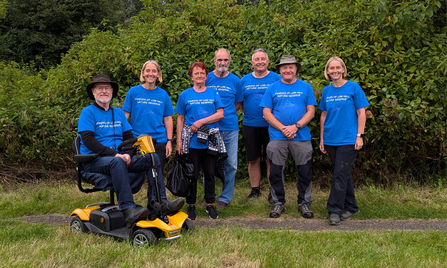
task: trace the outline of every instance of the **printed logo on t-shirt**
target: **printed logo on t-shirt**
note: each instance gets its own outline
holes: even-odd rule
[[[103,121],[99,121],[101,122],[96,122],[96,126],[99,128],[106,128],[121,127],[122,123],[121,121],[115,121],[114,124],[110,121],[107,122]]]
[[[159,100],[154,99],[140,98],[135,98],[136,103],[139,104],[144,104],[155,105],[159,106],[163,105],[163,102]]]
[[[345,101],[351,98],[350,97],[349,95],[339,95],[337,96],[329,96],[326,98],[326,102],[339,101]]]
[[[230,87],[221,85],[220,86],[216,85],[212,86],[208,86],[208,87],[213,88],[219,91],[224,91],[228,92],[232,90]]]
[[[250,90],[263,89],[267,89],[270,84],[262,84],[258,85],[250,85],[244,86],[244,90],[248,90],[246,91]]]
[[[275,96],[279,98],[288,97],[302,97],[300,96],[304,94],[304,93],[300,91],[295,91],[291,92],[277,92],[276,91]]]
[[[188,100],[187,103],[191,105],[209,104],[213,104],[214,103],[214,99],[195,99],[191,100]]]

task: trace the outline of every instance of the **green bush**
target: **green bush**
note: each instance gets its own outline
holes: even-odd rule
[[[149,59],[158,60],[163,72],[163,82],[160,86],[170,93],[174,106],[181,91],[192,86],[187,71],[193,61],[204,61],[210,71],[214,69],[212,58],[216,49],[224,47],[230,50],[232,58],[230,71],[241,77],[252,71],[250,60],[252,51],[261,46],[269,53],[271,71],[284,53],[299,57],[303,65],[298,77],[311,83],[319,100],[323,87],[330,83],[324,79],[323,70],[327,59],[334,54],[344,59],[348,68],[348,79],[358,82],[364,90],[369,101],[365,148],[359,155],[354,171],[356,183],[373,182],[388,184],[395,178],[407,177],[419,180],[428,175],[447,174],[446,136],[447,104],[446,80],[447,68],[447,44],[445,20],[447,1],[425,1],[421,0],[401,1],[374,0],[370,1],[336,1],[337,9],[330,0],[302,1],[273,1],[239,5],[227,0],[213,0],[195,1],[191,0],[171,1],[145,0],[143,9],[128,28],[111,31],[94,31],[81,42],[73,44],[60,65],[44,74],[30,74],[11,65],[5,65],[3,72],[16,72],[18,87],[7,83],[7,76],[2,76],[2,91],[27,91],[39,87],[33,107],[32,124],[19,122],[18,118],[23,109],[8,112],[8,134],[15,136],[26,131],[47,137],[50,143],[42,139],[21,140],[15,137],[15,147],[40,150],[39,159],[51,159],[51,163],[62,163],[71,156],[70,146],[76,127],[76,122],[81,109],[91,103],[85,92],[86,86],[98,72],[109,74],[120,86],[120,91],[113,103],[118,106],[122,103],[129,88],[139,83],[139,74],[142,64]],[[331,172],[328,157],[319,153],[319,111],[310,125],[315,149],[313,167],[315,178]],[[238,178],[248,177],[245,150],[240,149]],[[12,151],[8,141],[1,139],[0,151],[8,150],[11,158],[17,159],[18,150]],[[35,153],[27,155],[20,152],[20,161],[26,162],[36,157]],[[295,171],[292,164],[286,168],[287,177],[294,177]],[[6,99],[13,101],[23,97],[14,95]],[[56,143],[58,148],[48,148]]]
[[[71,116],[70,111],[65,110],[63,106],[55,106],[52,100],[56,96],[51,96],[47,89],[41,74],[34,74],[33,69],[19,68],[17,64],[12,63],[8,65],[0,62],[0,103],[2,104],[0,108],[0,122],[1,126],[0,135],[0,150],[1,154],[0,163],[40,165],[44,167],[50,167],[65,166],[67,159],[67,140],[72,138],[78,120]],[[61,154],[61,148],[64,153]]]

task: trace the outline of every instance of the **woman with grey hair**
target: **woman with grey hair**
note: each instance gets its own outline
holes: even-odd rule
[[[354,164],[357,153],[363,146],[363,138],[366,120],[365,109],[369,104],[361,87],[356,83],[345,79],[347,73],[347,69],[345,64],[341,58],[334,56],[327,61],[324,72],[324,75],[327,80],[332,80],[332,84],[323,89],[322,96],[319,107],[322,112],[320,119],[320,150],[324,153],[328,153],[334,170],[330,195],[327,204],[327,208],[329,212],[329,225],[338,225],[341,220],[347,220],[360,212],[356,202],[353,183],[351,175],[351,170]]]

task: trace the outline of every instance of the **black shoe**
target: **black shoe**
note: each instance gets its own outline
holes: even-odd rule
[[[195,205],[189,205],[187,208],[188,219],[193,220],[197,219],[196,218],[196,216]]]
[[[247,198],[247,199],[251,199],[260,197],[261,194],[259,189],[256,189],[258,190],[252,188],[251,192]]]
[[[122,212],[126,222],[127,227],[129,228],[133,225],[132,224],[140,220],[146,219],[149,215],[149,211],[147,208],[139,207],[133,207],[123,210]]]
[[[149,210],[150,212],[148,218],[149,221],[153,221],[157,219],[157,212],[154,210]]]
[[[166,203],[167,207],[168,213],[173,213],[178,211],[183,207],[184,203],[184,199],[178,199],[171,202],[167,200],[164,200],[161,202]]]
[[[217,219],[219,216],[216,210],[213,205],[209,205],[206,207],[206,211],[211,219]]]

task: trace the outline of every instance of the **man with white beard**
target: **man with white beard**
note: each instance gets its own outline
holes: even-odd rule
[[[132,157],[132,151],[119,151],[118,146],[124,141],[134,139],[131,127],[124,113],[120,108],[112,107],[110,102],[117,94],[119,88],[117,83],[110,80],[109,76],[99,73],[86,88],[87,94],[95,102],[82,110],[78,121],[78,132],[81,137],[80,154],[98,154],[96,158],[84,164],[84,171],[88,173],[101,173],[109,176],[95,177],[95,186],[104,190],[112,189],[116,192],[119,208],[125,218],[126,224],[130,228],[135,221],[146,219],[155,220],[156,214],[151,202],[147,208],[137,207],[132,196],[141,189],[144,181],[144,176],[134,176],[134,174],[145,172],[148,180],[148,187],[154,187],[154,181],[152,173],[152,166],[157,165],[158,180],[163,183],[160,188],[164,186],[158,155],[154,154],[154,164],[151,157]],[[184,199],[179,201],[167,203],[168,208],[178,210],[184,205]]]
[[[217,209],[225,209],[231,201],[234,190],[235,177],[237,168],[238,136],[238,132],[239,128],[238,123],[238,117],[236,112],[243,100],[243,95],[239,77],[228,71],[231,60],[230,52],[222,47],[215,52],[214,63],[216,67],[214,71],[209,73],[207,78],[206,85],[208,87],[213,88],[218,91],[224,106],[224,118],[219,121],[219,130],[227,151],[228,157],[225,161],[225,179],[224,179],[222,192],[218,199],[219,200],[216,206]]]

